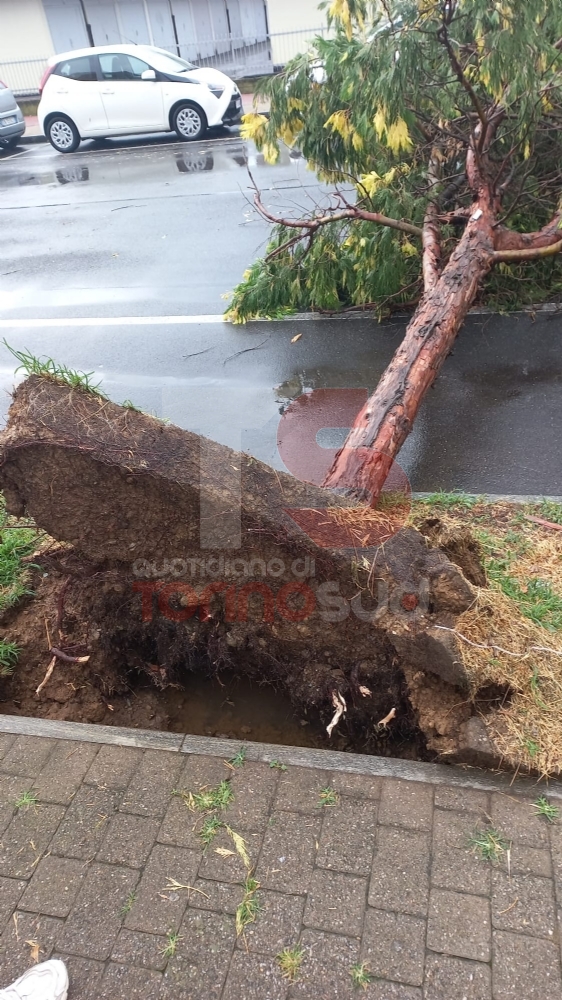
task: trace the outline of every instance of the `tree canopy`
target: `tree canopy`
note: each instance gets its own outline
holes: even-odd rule
[[[331,185],[320,204],[281,220],[266,209],[256,189],[255,205],[274,226],[266,256],[252,264],[234,293],[229,316],[235,321],[305,309],[335,310],[368,304],[380,312],[419,300],[443,272],[462,236],[484,187],[488,193],[492,238],[489,265],[475,292],[502,309],[558,295],[562,287],[560,212],[562,189],[562,0],[333,0],[327,11],[329,37],[317,37],[308,51],[291,61],[282,73],[261,83],[260,92],[271,99],[270,118],[257,114],[245,115],[243,130],[270,163],[278,159],[280,143],[297,147],[317,174]]]

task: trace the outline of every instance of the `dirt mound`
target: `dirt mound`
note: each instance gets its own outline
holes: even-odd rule
[[[24,644],[29,684],[41,679],[53,635],[67,655],[89,655],[88,664],[61,663],[36,703],[40,711],[65,718],[76,704],[90,721],[108,721],[114,695],[127,699],[127,690],[143,675],[157,688],[181,683],[187,671],[233,672],[284,688],[296,705],[316,711],[325,724],[340,707],[340,732],[345,730],[355,747],[375,751],[387,724],[400,736],[422,732],[430,741],[449,736],[474,710],[465,696],[467,679],[453,635],[445,632],[473,603],[476,591],[459,567],[413,528],[402,529],[376,548],[336,549],[317,531],[323,511],[346,503],[335,494],[307,486],[244,455],[79,389],[71,389],[50,379],[32,377],[18,388],[0,444],[0,481],[10,513],[30,516],[55,539],[69,544],[40,557],[50,576],[41,578],[37,599],[10,626]],[[435,724],[434,701],[465,702],[447,727]],[[314,532],[306,534],[290,509],[315,511]],[[19,669],[7,693],[16,709],[29,708],[17,690],[24,672]],[[129,698],[130,716],[126,707],[114,721],[134,725],[134,698]],[[379,725],[390,714],[393,722]]]

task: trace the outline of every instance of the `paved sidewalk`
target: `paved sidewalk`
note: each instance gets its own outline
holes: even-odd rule
[[[532,804],[540,792],[516,787],[493,791],[422,781],[410,781],[286,764],[281,767],[250,758],[228,767],[222,757],[0,733],[0,988],[37,960],[59,955],[67,963],[71,980],[70,1000],[350,1000],[362,996],[372,1000],[552,1000],[562,995],[558,914],[562,913],[562,823],[538,817]],[[485,861],[469,848],[470,835],[493,826],[504,836],[506,851],[496,864]],[[293,983],[283,977],[277,956],[300,945],[303,958]],[[232,799],[223,810],[199,811],[201,790]],[[353,970],[373,976],[363,989],[352,981]],[[237,917],[256,916],[237,937],[235,922]],[[218,830],[205,849],[201,836]],[[248,863],[260,888],[249,881]],[[246,911],[238,910],[246,890]]]

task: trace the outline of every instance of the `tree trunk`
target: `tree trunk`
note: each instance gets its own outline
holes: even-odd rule
[[[403,341],[381,379],[376,389],[358,415],[343,447],[337,455],[323,485],[327,488],[344,488],[359,496],[367,495],[372,506],[376,503],[393,462],[411,429],[424,395],[432,384],[450,351],[462,324],[476,297],[479,285],[491,266],[493,251],[493,213],[486,198],[477,201],[462,238],[438,280],[427,290],[408,327]]]

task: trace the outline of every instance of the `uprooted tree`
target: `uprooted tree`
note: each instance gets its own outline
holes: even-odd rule
[[[235,291],[229,316],[236,321],[303,308],[339,309],[346,305],[375,307],[382,315],[389,306],[418,303],[402,343],[336,457],[323,485],[365,491],[375,504],[394,459],[411,429],[422,399],[438,373],[471,306],[482,292],[504,307],[543,297],[559,287],[562,272],[556,256],[562,249],[562,3],[549,0],[334,0],[328,12],[329,38],[317,38],[309,51],[293,60],[280,75],[264,82],[261,91],[271,99],[271,116],[246,115],[243,129],[271,163],[279,156],[279,141],[298,148],[322,178],[334,185],[330,196],[304,217],[277,218],[255,190],[254,202],[261,215],[276,226],[266,257],[255,262]]]

